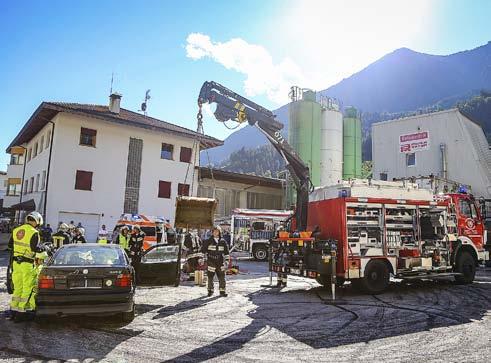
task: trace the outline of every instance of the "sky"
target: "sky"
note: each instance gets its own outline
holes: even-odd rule
[[[0,0],[0,170],[5,170],[10,157],[4,151],[42,101],[59,101],[98,104],[107,104],[112,74],[114,74],[113,90],[123,94],[122,107],[138,112],[147,89],[152,90],[147,112],[151,116],[196,130],[197,97],[203,81],[214,80],[272,110],[286,103],[289,87],[293,85],[322,90],[342,80],[396,49],[406,47],[419,52],[444,55],[480,46],[491,40],[491,1],[439,0],[358,0],[329,1],[311,0],[183,1],[56,1],[16,1]],[[231,131],[211,117],[211,108],[205,110],[204,132],[223,140]]]

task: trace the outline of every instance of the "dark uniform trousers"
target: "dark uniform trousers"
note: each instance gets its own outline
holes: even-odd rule
[[[222,267],[217,267],[215,271],[210,271],[210,267],[208,267],[207,275],[208,283],[208,291],[213,291],[214,289],[214,277],[216,273],[216,275],[219,281],[219,291],[221,292],[225,292],[226,288],[225,275],[225,271],[220,268]]]

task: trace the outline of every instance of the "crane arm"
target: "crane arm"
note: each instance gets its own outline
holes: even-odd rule
[[[230,120],[239,123],[247,122],[251,125],[259,129],[283,158],[294,182],[297,192],[296,222],[298,230],[305,230],[307,225],[308,196],[312,186],[310,179],[310,174],[308,166],[304,163],[284,138],[280,132],[284,125],[275,119],[275,115],[269,110],[239,95],[225,87],[215,82],[205,82],[201,89],[198,101],[200,107],[206,103],[216,103],[217,107],[214,114],[217,120],[221,122],[225,122]]]

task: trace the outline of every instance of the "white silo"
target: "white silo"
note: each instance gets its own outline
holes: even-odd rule
[[[321,186],[338,184],[342,180],[343,164],[343,116],[339,109],[338,105],[332,98],[321,98],[322,107],[321,120],[321,151],[320,160],[320,182]]]

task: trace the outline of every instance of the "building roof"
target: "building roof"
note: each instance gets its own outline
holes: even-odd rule
[[[199,174],[201,179],[211,179],[211,173],[213,173],[213,179],[218,180],[240,183],[258,186],[271,187],[269,188],[281,189],[283,185],[284,180],[280,179],[252,175],[233,172],[226,171],[221,169],[211,169],[207,167],[199,167]]]
[[[421,114],[404,117],[383,121],[376,122],[372,124],[372,128],[373,127],[383,126],[384,124],[407,121],[414,119],[420,119],[430,117],[441,114],[450,113],[460,113],[470,121],[482,128],[482,126],[473,118],[467,113],[458,108],[452,108],[446,110],[434,112],[423,113]]]
[[[108,106],[87,104],[56,102],[43,102],[35,111],[8,147],[7,154],[13,146],[20,145],[30,140],[54,117],[61,112],[65,112],[98,119],[123,125],[143,128],[155,131],[193,138],[199,138],[202,148],[209,148],[223,145],[223,141],[210,136],[200,134],[192,130],[151,117],[147,116],[122,108],[118,114],[110,112]]]

